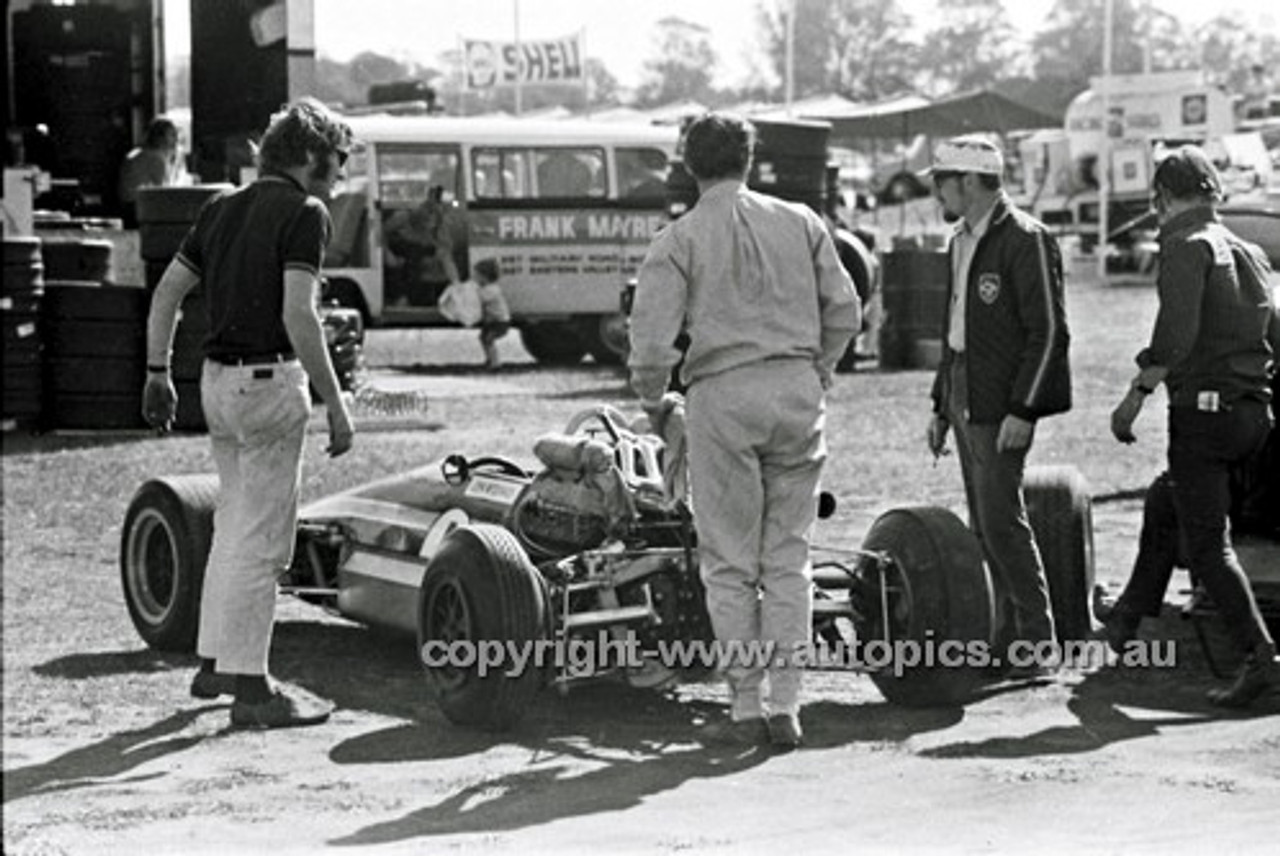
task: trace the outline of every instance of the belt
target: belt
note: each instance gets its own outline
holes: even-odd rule
[[[225,366],[251,366],[290,362],[297,358],[292,351],[281,351],[258,354],[244,355],[209,355],[207,359]]]

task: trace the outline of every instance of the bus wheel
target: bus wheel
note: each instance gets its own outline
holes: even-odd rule
[[[581,336],[588,350],[598,364],[616,366],[624,364],[629,353],[628,318],[620,313],[586,316],[580,319]]]
[[[577,328],[570,324],[553,322],[543,322],[523,326],[520,330],[522,343],[531,356],[539,363],[548,365],[567,366],[579,364],[587,349]]]

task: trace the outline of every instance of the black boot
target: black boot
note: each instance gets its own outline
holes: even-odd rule
[[[1246,707],[1265,694],[1280,691],[1280,660],[1276,660],[1276,649],[1273,643],[1265,643],[1258,646],[1247,657],[1239,675],[1231,687],[1224,690],[1214,690],[1209,692],[1208,696],[1211,703],[1221,707],[1234,708]]]
[[[1127,609],[1121,605],[1117,605],[1102,621],[1103,626],[1102,634],[1111,649],[1117,654],[1123,654],[1125,645],[1136,638],[1142,620],[1142,616]]]

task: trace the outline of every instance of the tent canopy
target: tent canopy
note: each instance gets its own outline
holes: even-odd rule
[[[1062,119],[1023,105],[993,91],[981,90],[951,96],[933,101],[911,96],[876,105],[803,113],[804,118],[819,118],[831,122],[833,139],[908,138],[920,133],[937,138],[977,132],[997,132],[1003,134],[1008,131],[1062,126]]]

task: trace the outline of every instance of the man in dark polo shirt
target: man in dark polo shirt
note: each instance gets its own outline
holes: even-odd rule
[[[318,102],[303,98],[273,116],[259,147],[260,179],[210,201],[202,210],[153,296],[148,328],[148,374],[143,399],[144,416],[151,425],[167,431],[175,415],[177,398],[168,370],[177,310],[188,291],[203,283],[210,321],[200,395],[222,490],[215,514],[214,536],[204,581],[197,649],[201,662],[190,692],[202,700],[235,693],[230,722],[238,727],[275,728],[316,724],[327,720],[332,705],[295,688],[285,688],[269,681],[268,662],[278,575],[291,563],[300,490],[302,446],[311,409],[310,384],[327,406],[330,456],[343,455],[352,446],[353,424],[327,351],[317,308],[320,270],[332,223],[324,203],[340,177],[351,142],[351,129]]]
[[[1160,223],[1159,308],[1149,346],[1137,356],[1139,371],[1111,418],[1112,433],[1122,443],[1134,443],[1133,425],[1147,397],[1163,382],[1168,393],[1168,468],[1147,493],[1138,555],[1131,578],[1105,623],[1108,640],[1119,651],[1135,636],[1143,615],[1158,615],[1181,541],[1189,569],[1215,602],[1247,660],[1233,686],[1209,693],[1212,703],[1241,708],[1268,692],[1280,690],[1280,660],[1228,535],[1231,471],[1263,446],[1272,427],[1270,378],[1280,349],[1280,317],[1267,288],[1268,263],[1259,248],[1238,238],[1221,223],[1214,208],[1223,195],[1217,171],[1200,148],[1185,145],[1162,160],[1153,177],[1153,201]]]

